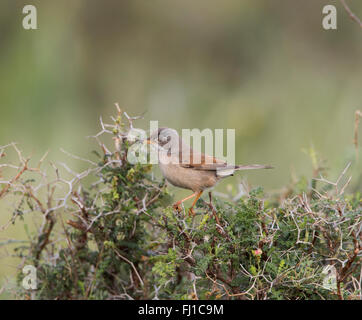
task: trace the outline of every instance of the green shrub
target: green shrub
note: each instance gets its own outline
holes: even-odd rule
[[[235,202],[215,199],[212,204],[200,199],[197,204],[197,215],[191,218],[184,212],[178,213],[169,206],[172,199],[164,182],[153,179],[150,166],[130,164],[126,159],[130,142],[125,138],[130,126],[122,123],[120,110],[114,125],[102,125],[104,132],[114,134],[115,150],[110,152],[96,136],[102,151],[98,162],[82,173],[75,173],[64,166],[71,179],[67,181],[54,165],[54,177],[44,181],[24,179],[22,170],[44,177],[43,173],[28,167],[28,161],[23,158],[14,179],[0,191],[0,198],[11,195],[19,198],[12,222],[31,212],[42,212],[43,224],[39,233],[31,234],[29,244],[17,247],[16,254],[22,258],[22,263],[37,266],[38,288],[31,294],[20,285],[24,275],[19,271],[18,297],[42,299],[305,299],[361,299],[361,221],[362,205],[361,194],[345,195],[340,183],[343,177],[334,184],[326,181],[301,179],[282,194],[267,197],[260,187],[249,192]],[[82,182],[91,177],[96,179],[94,184]]]

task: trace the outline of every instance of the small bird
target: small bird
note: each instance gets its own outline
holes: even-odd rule
[[[169,128],[160,128],[153,132],[146,141],[147,144],[155,145],[158,150],[158,161],[162,173],[168,182],[177,187],[192,190],[193,194],[183,199],[176,202],[173,206],[176,210],[181,211],[180,205],[185,201],[189,199],[195,198],[189,210],[189,214],[195,215],[193,208],[205,189],[213,188],[221,179],[234,175],[232,174],[238,170],[263,169],[271,169],[271,166],[254,164],[252,165],[231,165],[222,160],[206,154],[195,151],[189,145],[188,146],[178,134],[176,130]],[[210,199],[211,202],[211,193],[209,193]]]

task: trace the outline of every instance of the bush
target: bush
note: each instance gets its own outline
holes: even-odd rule
[[[20,286],[24,275],[19,270],[17,295],[22,298],[51,299],[361,299],[361,248],[362,244],[361,221],[362,203],[360,194],[344,195],[346,183],[341,187],[347,169],[335,183],[322,179],[301,180],[288,188],[282,195],[266,196],[261,188],[245,191],[245,195],[233,202],[216,199],[212,203],[199,199],[196,217],[190,217],[184,212],[178,213],[169,206],[172,199],[163,181],[156,181],[151,174],[149,165],[132,165],[127,160],[127,152],[132,143],[126,137],[134,119],[119,111],[113,125],[102,124],[102,130],[96,137],[102,151],[97,164],[85,159],[92,167],[81,173],[76,173],[63,164],[63,172],[53,164],[53,175],[29,166],[29,160],[24,158],[14,144],[2,148],[1,156],[8,147],[17,149],[21,165],[15,168],[17,172],[0,191],[0,198],[13,196],[17,205],[11,223],[33,212],[40,212],[43,220],[39,233],[30,234],[29,243],[16,248],[16,255],[22,259],[22,265],[34,265],[37,269],[38,288],[31,293]],[[115,145],[110,152],[100,140],[101,134],[113,134]],[[39,177],[26,180],[25,172]],[[84,183],[91,177],[97,178],[95,183]],[[316,166],[315,177],[321,173],[321,168]],[[128,124],[122,121],[122,117],[128,118]],[[64,177],[65,173],[72,177],[68,180]]]

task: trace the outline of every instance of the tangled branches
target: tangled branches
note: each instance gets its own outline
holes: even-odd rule
[[[150,165],[129,164],[127,154],[132,142],[126,137],[138,117],[130,117],[117,106],[117,114],[112,124],[105,124],[101,118],[101,131],[93,137],[97,142],[101,151],[96,162],[63,152],[89,166],[83,172],[76,172],[63,163],[51,164],[44,170],[46,154],[35,167],[30,165],[30,159],[24,158],[16,145],[12,144],[0,148],[1,161],[12,149],[18,158],[19,165],[0,164],[0,200],[7,198],[14,204],[13,217],[2,227],[2,231],[25,216],[40,215],[42,222],[29,237],[29,241],[17,248],[16,253],[21,259],[21,265],[31,264],[37,267],[38,287],[31,297],[44,299],[361,299],[361,286],[362,210],[360,194],[346,195],[346,189],[352,178],[346,176],[349,164],[334,183],[315,170],[313,180],[301,190],[290,189],[286,198],[266,197],[261,189],[250,190],[246,188],[230,203],[217,199],[213,201],[199,200],[196,217],[176,212],[169,205],[172,199],[163,181],[158,181],[150,171]],[[29,292],[21,287],[22,272],[18,272],[19,287],[16,295],[24,298]],[[104,135],[112,135],[114,144],[111,148],[101,141]]]

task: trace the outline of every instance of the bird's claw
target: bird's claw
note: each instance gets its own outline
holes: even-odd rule
[[[178,203],[175,203],[173,206],[173,207],[179,214],[182,210],[182,209]]]
[[[190,208],[188,211],[189,216],[193,216],[194,217],[195,216],[195,212],[194,212],[193,208]]]
[[[176,202],[173,206],[173,209],[177,211],[179,214],[182,210],[181,206],[177,203]],[[188,213],[188,215],[194,217],[195,215],[195,210],[194,212],[193,208],[189,208]]]

